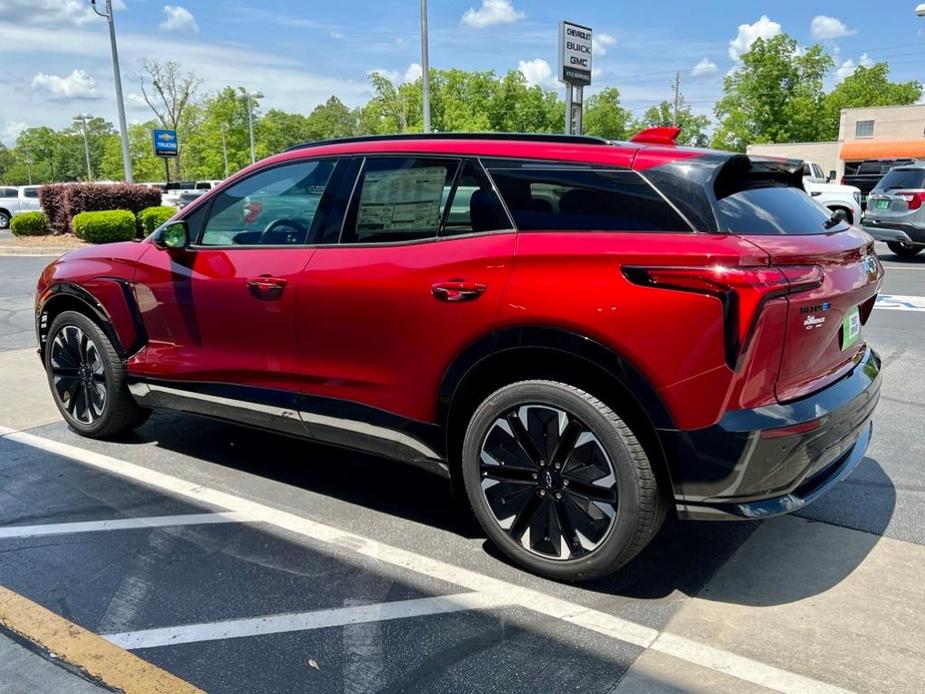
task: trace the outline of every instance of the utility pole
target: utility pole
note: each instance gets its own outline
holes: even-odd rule
[[[678,124],[680,101],[680,88],[681,72],[677,71],[674,87],[674,98],[673,119],[673,123],[676,127]]]
[[[33,182],[32,175],[32,164],[34,163],[30,152],[27,146],[24,146],[24,163],[27,169],[28,182],[31,187]]]
[[[220,123],[220,130],[222,145],[224,168],[224,178],[227,179],[229,175],[229,170],[226,137],[227,123]]]
[[[120,130],[122,155],[125,181],[133,184],[133,175],[124,103],[117,45],[112,4],[112,0],[106,0],[106,12],[100,12],[96,5],[96,0],[91,0],[92,8],[96,14],[107,19],[109,27],[112,61]]]
[[[88,134],[87,119],[92,117],[91,115],[83,114],[78,114],[78,115],[74,117],[75,124],[80,121],[83,138],[88,181],[92,181],[93,180],[88,140]]]
[[[258,91],[259,92],[244,92],[241,97],[246,100],[247,105],[249,129],[251,162],[253,165],[256,161],[254,131],[253,116],[254,102],[255,100],[264,98],[264,94]]]
[[[423,133],[431,133],[430,79],[429,72],[428,22],[427,13],[427,0],[421,0],[421,43],[422,57],[423,117]]]

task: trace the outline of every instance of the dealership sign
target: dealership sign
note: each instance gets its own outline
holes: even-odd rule
[[[559,80],[570,85],[582,86],[591,84],[592,60],[592,28],[564,21],[560,25],[559,48]]]
[[[153,131],[154,155],[162,157],[174,157],[178,156],[178,145],[177,132],[174,130],[161,130],[155,129]]]

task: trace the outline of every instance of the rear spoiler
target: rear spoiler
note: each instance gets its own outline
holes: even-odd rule
[[[679,127],[669,126],[667,127],[653,127],[642,130],[631,138],[629,142],[650,144],[677,145],[677,138],[681,131]]]
[[[803,189],[803,160],[755,157],[738,154],[729,158],[721,167],[714,184],[714,191],[717,200],[747,189],[779,186]]]

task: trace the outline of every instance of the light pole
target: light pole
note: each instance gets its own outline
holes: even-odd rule
[[[249,92],[245,91],[241,96],[241,98],[245,99],[247,104],[250,141],[251,164],[254,164],[256,160],[255,148],[253,116],[254,102],[255,100],[264,98],[264,94],[260,92]]]
[[[88,135],[87,119],[92,118],[92,116],[88,114],[79,114],[74,117],[75,125],[79,122],[81,125],[81,129],[83,137],[85,157],[88,181],[92,181],[93,179],[91,167],[91,163],[89,150]]]
[[[34,162],[28,147],[24,147],[24,163],[27,169],[28,182],[31,187],[33,181],[32,176],[32,172],[31,167]]]
[[[423,106],[423,133],[431,133],[430,81],[429,74],[428,20],[427,13],[427,0],[421,0],[421,40],[422,62],[422,82],[423,92],[422,96]]]
[[[220,123],[220,132],[222,145],[224,168],[224,178],[227,179],[229,175],[229,170],[226,137],[227,123]]]
[[[110,35],[113,70],[120,129],[122,154],[125,179],[127,183],[133,183],[133,177],[128,134],[126,120],[116,37],[114,25],[114,17],[112,5],[112,0],[105,0],[106,6],[106,12],[100,12],[96,5],[96,0],[90,0],[94,12],[108,21]]]

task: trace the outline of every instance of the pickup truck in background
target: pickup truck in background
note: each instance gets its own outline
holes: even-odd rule
[[[809,161],[803,161],[803,181],[806,192],[816,201],[833,212],[841,210],[845,215],[845,220],[852,224],[859,222],[862,213],[861,202],[861,193],[856,187],[831,183],[824,173],[822,168],[817,162]]]
[[[862,208],[866,209],[867,199],[872,191],[887,172],[894,167],[915,164],[913,159],[889,159],[887,160],[867,160],[860,162],[846,162],[845,167],[845,172],[841,180],[841,184],[857,187],[861,192],[861,200]]]
[[[23,212],[36,211],[41,209],[38,195],[40,186],[24,186],[20,187],[6,186],[0,186],[0,230],[9,229],[11,218]]]

